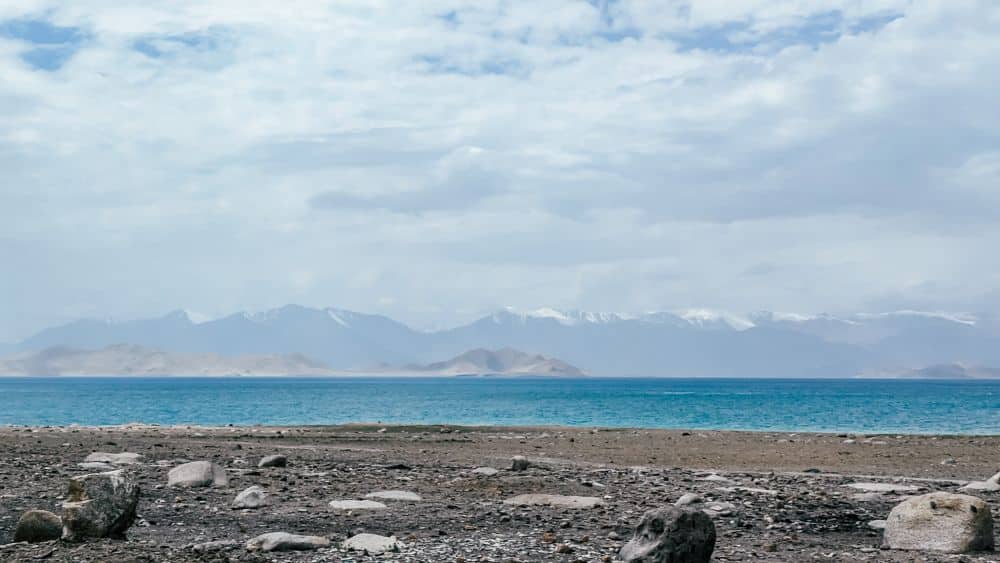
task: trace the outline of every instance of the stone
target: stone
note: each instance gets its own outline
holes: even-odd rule
[[[618,558],[627,563],[709,563],[714,550],[716,539],[715,525],[709,517],[700,511],[675,507],[667,507],[648,511],[644,514],[631,539],[621,548]]]
[[[13,538],[14,542],[25,542],[34,543],[61,539],[63,531],[62,521],[59,516],[51,512],[43,510],[29,510],[24,513],[17,522]]]
[[[77,464],[80,468],[88,470],[94,472],[101,472],[112,471],[116,467],[108,463],[100,462],[82,462]]]
[[[270,504],[270,497],[266,491],[260,486],[251,486],[239,493],[234,500],[232,504],[232,508],[237,509],[250,509],[259,508]]]
[[[881,531],[885,529],[887,522],[886,520],[878,519],[876,520],[872,520],[867,523],[867,526],[871,529]]]
[[[143,454],[126,452],[118,453],[95,452],[90,454],[85,458],[84,462],[93,462],[104,463],[114,465],[126,465],[139,464]]]
[[[698,481],[714,482],[724,484],[734,484],[734,481],[731,480],[716,474],[712,474],[707,476],[695,479]]]
[[[696,493],[686,493],[679,498],[675,503],[675,506],[681,507],[693,504],[699,504],[704,502],[703,497]]]
[[[353,536],[341,543],[342,548],[349,550],[366,552],[371,555],[377,555],[385,553],[398,551],[402,544],[393,536],[387,537],[375,534],[367,533],[362,533]]]
[[[490,467],[478,467],[480,468],[473,469],[471,473],[475,475],[488,476],[494,476],[498,474],[500,470]]]
[[[224,469],[219,465],[206,461],[195,461],[176,466],[168,472],[168,485],[179,487],[228,487],[228,478]]]
[[[728,502],[709,502],[700,510],[713,519],[714,519],[720,516],[727,516],[731,515],[737,511],[736,505]]]
[[[394,490],[389,490],[385,491],[376,491],[365,495],[365,499],[377,499],[403,501],[417,502],[422,500],[422,497],[416,493],[410,491]]]
[[[88,538],[99,538],[108,537],[123,540],[126,531],[135,520],[140,490],[134,475],[124,468],[115,471],[85,475],[72,478],[69,482],[67,499],[63,504],[62,522],[64,539],[71,541],[79,541]]]
[[[249,540],[246,544],[247,551],[261,551],[265,552],[278,551],[298,551],[311,550],[330,546],[330,541],[327,537],[298,535],[282,532],[273,532],[263,534]]]
[[[547,494],[523,494],[504,500],[504,504],[518,506],[546,506],[575,509],[588,509],[605,504],[602,499],[596,497],[576,496],[570,496]]]
[[[911,485],[907,485],[888,483],[879,483],[857,482],[844,485],[847,487],[866,492],[889,493],[906,493],[919,491],[919,487]]]
[[[518,455],[513,457],[512,460],[511,471],[523,471],[527,470],[530,466],[529,461],[523,456]]]
[[[962,487],[958,490],[971,491],[978,491],[993,492],[1000,491],[1000,473],[997,473],[985,481],[973,481]]]
[[[287,457],[283,455],[270,455],[262,458],[258,463],[258,468],[273,467],[287,467]]]
[[[956,554],[978,551],[992,550],[994,546],[992,514],[988,505],[978,497],[941,492],[937,492],[910,498],[894,507],[887,518],[884,534],[884,544],[891,549],[929,551]]]
[[[232,540],[217,540],[190,545],[189,548],[193,551],[201,553],[206,553],[230,550],[239,546],[239,542]]]
[[[388,508],[387,505],[380,502],[369,500],[334,500],[329,503],[329,507],[334,510],[349,511],[383,510]]]

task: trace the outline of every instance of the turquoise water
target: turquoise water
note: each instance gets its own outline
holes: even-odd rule
[[[528,425],[567,425],[668,428],[926,433],[1000,434],[1000,381],[799,380],[775,379],[623,379],[601,378],[560,379],[434,378],[421,379],[377,378],[0,378],[0,424],[59,425],[63,424],[104,425],[138,421],[165,424],[327,424],[357,422]]]

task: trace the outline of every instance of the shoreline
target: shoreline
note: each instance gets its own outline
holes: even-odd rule
[[[1000,437],[876,435],[596,428],[553,426],[490,426],[355,424],[320,426],[271,426],[157,425],[130,423],[119,426],[0,426],[0,561],[79,561],[263,562],[271,559],[245,551],[243,543],[262,533],[282,531],[326,536],[333,544],[319,551],[281,554],[279,561],[351,560],[356,562],[497,561],[611,561],[644,510],[671,504],[688,492],[703,496],[711,506],[726,507],[713,518],[718,532],[715,560],[793,562],[806,560],[904,562],[919,554],[880,550],[881,534],[867,523],[882,518],[906,495],[940,490],[954,492],[967,481],[986,479],[996,471],[993,452],[1000,451]],[[142,492],[139,507],[140,524],[130,528],[127,540],[4,546],[20,513],[31,508],[58,511],[70,477],[96,470],[78,465],[92,452],[141,453],[140,463],[123,467],[137,476]],[[167,470],[187,460],[209,460],[226,469],[229,487],[177,490],[165,485]],[[331,500],[360,499],[378,490],[408,490],[420,495],[420,502],[387,501],[385,510],[340,513],[327,505]],[[374,557],[340,549],[339,542],[359,532],[394,535],[405,543],[399,552]],[[507,500],[531,492],[596,498],[599,505],[582,511],[549,506],[511,506]],[[236,511],[229,506],[237,493],[252,485],[263,487],[274,500],[266,509]],[[232,542],[212,559],[191,549],[192,544],[220,540]],[[257,468],[257,460],[277,453],[288,457],[287,468]],[[530,462],[527,471],[513,471],[510,460],[522,455]],[[953,557],[919,553],[922,562],[953,561]],[[891,484],[886,492],[865,492],[866,483]],[[1000,493],[975,493],[994,505],[1000,504]],[[987,562],[991,554],[970,554],[963,561]],[[496,468],[488,474],[472,472],[480,467]]]

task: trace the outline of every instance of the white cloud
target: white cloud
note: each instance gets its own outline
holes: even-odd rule
[[[985,1],[934,2],[834,0],[783,2],[570,1],[516,2],[173,2],[35,1],[0,6],[0,21],[42,20],[86,33],[76,52],[56,71],[35,70],[23,56],[32,40],[0,34],[0,257],[17,275],[2,277],[0,294],[12,296],[0,325],[0,341],[79,315],[128,317],[190,307],[210,315],[295,302],[353,308],[433,321],[508,304],[606,310],[707,308],[836,311],[869,308],[994,309],[992,249],[1000,240],[996,224],[999,60],[1000,7]]]

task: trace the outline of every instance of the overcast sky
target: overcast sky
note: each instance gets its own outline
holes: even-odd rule
[[[0,341],[16,340],[41,327],[81,317],[145,318],[183,307],[210,316],[295,303],[384,313],[422,327],[446,325],[505,305],[633,312],[698,307],[740,311],[844,312],[913,309],[997,312],[1000,297],[1000,4],[994,0],[822,0],[392,1],[20,0],[0,3]]]

